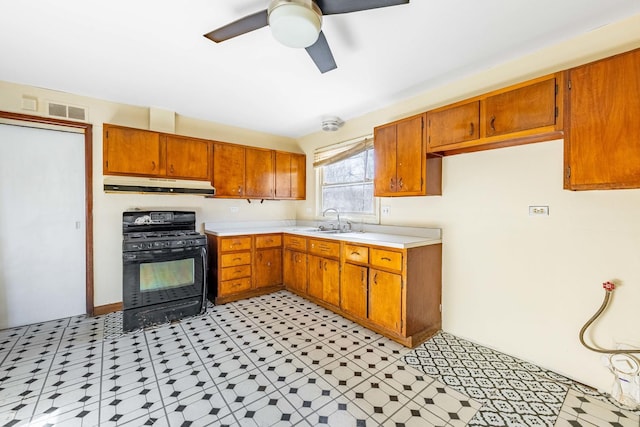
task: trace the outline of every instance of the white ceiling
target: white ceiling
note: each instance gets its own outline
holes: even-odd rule
[[[347,121],[427,89],[478,71],[640,12],[640,0],[411,0],[410,4],[347,14],[324,16],[323,29],[338,66],[336,70],[321,75],[305,51],[279,46],[266,27],[216,45],[202,35],[246,15],[266,8],[269,0],[134,0],[25,0],[15,1],[3,0],[0,16],[0,80],[53,89],[122,103],[166,109],[187,116],[289,137],[298,137],[318,131],[323,116],[336,115]]]

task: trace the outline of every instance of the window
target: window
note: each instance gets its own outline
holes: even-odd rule
[[[375,200],[373,193],[374,160],[372,139],[359,139],[359,141],[344,143],[316,151],[316,161],[314,165],[318,168],[319,202],[320,213],[329,208],[337,208],[342,213],[363,218],[376,215]]]

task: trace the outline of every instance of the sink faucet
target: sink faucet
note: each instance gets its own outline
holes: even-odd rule
[[[325,214],[330,211],[334,211],[335,212],[337,216],[338,226],[338,230],[339,232],[342,231],[341,229],[340,214],[337,208],[328,208],[324,210],[322,214],[323,217],[327,215]]]

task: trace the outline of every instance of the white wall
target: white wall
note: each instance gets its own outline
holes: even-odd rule
[[[443,329],[481,344],[504,351],[603,390],[610,391],[611,375],[601,364],[600,356],[582,347],[578,339],[579,330],[598,308],[604,298],[601,282],[612,280],[619,284],[608,311],[595,328],[592,336],[601,346],[612,346],[614,341],[640,343],[640,190],[591,191],[575,192],[562,190],[563,140],[446,157],[443,161],[443,196],[432,197],[382,198],[381,205],[390,207],[390,215],[381,217],[382,223],[388,224],[441,227],[443,231]],[[349,121],[336,134],[316,133],[302,138],[300,144],[309,156],[315,148],[369,133],[375,126],[517,82],[558,71],[640,46],[640,20],[639,16],[598,29],[583,36],[419,94],[410,99]],[[315,174],[308,174],[307,202],[297,205],[298,218],[308,217],[315,209]],[[549,205],[549,217],[529,217],[528,205]]]

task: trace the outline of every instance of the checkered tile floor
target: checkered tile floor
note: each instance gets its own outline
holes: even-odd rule
[[[395,426],[535,425],[589,426],[593,425],[638,426],[638,414],[606,404],[597,393],[567,385],[566,380],[542,370],[443,333],[412,351],[362,327],[286,291],[209,308],[206,314],[174,323],[122,335],[121,312],[95,318],[75,317],[0,331],[0,426],[108,426],[112,425],[197,426]],[[504,377],[505,383],[497,382],[493,370]],[[471,359],[478,367],[468,366]]]

